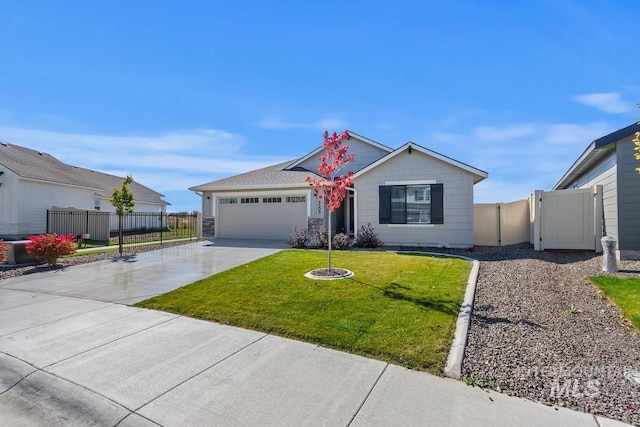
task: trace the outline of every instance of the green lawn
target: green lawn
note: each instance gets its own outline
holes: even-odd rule
[[[353,278],[334,281],[316,281],[302,277],[306,271],[327,266],[326,251],[287,250],[205,279],[163,295],[141,302],[139,306],[256,330],[292,338],[371,357],[441,375],[455,330],[455,324],[472,264],[461,259],[383,252],[333,252],[333,266],[351,270],[356,274]]]
[[[640,331],[640,279],[636,278],[618,278],[614,276],[603,276],[592,277],[591,280],[602,292],[607,297],[618,306],[627,319]]]

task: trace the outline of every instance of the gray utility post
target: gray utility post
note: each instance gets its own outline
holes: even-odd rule
[[[609,272],[611,273],[618,272],[617,260],[616,255],[616,239],[610,236],[604,236],[601,240],[602,245],[603,249],[603,266],[602,270],[605,272]]]

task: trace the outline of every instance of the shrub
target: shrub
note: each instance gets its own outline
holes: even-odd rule
[[[1,238],[0,240],[0,263],[4,262],[6,259],[6,257],[5,252],[9,251],[9,247],[5,245],[4,246],[4,242]]]
[[[328,230],[324,227],[318,228],[314,226],[310,237],[311,246],[323,249],[328,249]]]
[[[350,245],[350,241],[349,236],[345,233],[341,233],[334,235],[332,241],[332,245],[333,249],[340,250],[344,250],[348,249]]]
[[[361,226],[354,243],[354,247],[365,248],[376,248],[384,246],[382,242],[378,237],[378,235],[373,228],[369,222],[366,226]]]
[[[36,236],[30,236],[30,241],[26,246],[27,253],[37,259],[45,260],[50,266],[56,264],[57,260],[60,256],[74,254],[76,250],[73,244],[74,238],[72,234],[66,235],[58,235],[53,233]]]
[[[306,248],[308,241],[308,234],[306,229],[297,230],[297,226],[294,226],[294,232],[292,236],[290,233],[287,243],[293,248],[302,249]]]

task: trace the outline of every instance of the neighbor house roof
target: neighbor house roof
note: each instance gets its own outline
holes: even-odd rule
[[[366,167],[355,173],[354,178],[357,178],[369,171],[388,161],[406,150],[415,150],[429,156],[469,172],[474,176],[474,185],[488,177],[488,173],[479,169],[473,167],[436,152],[428,149],[412,142],[408,142],[402,146]]]
[[[290,161],[249,172],[226,178],[189,188],[192,191],[226,191],[267,188],[291,188],[309,186],[305,179],[309,176],[318,177],[316,174],[302,168],[298,168],[288,169],[295,160]]]
[[[635,134],[636,132],[640,132],[640,126],[637,122],[624,128],[618,130],[593,141],[573,164],[569,169],[555,185],[551,190],[564,189],[569,186],[586,171],[596,164],[613,151],[616,149],[614,143],[622,139]]]
[[[17,174],[21,179],[59,184],[93,190],[99,198],[110,198],[112,189],[121,186],[123,178],[101,172],[66,164],[57,159],[50,154],[3,142],[0,142],[0,165]],[[170,204],[162,199],[163,195],[135,181],[130,185],[135,201],[161,205]]]

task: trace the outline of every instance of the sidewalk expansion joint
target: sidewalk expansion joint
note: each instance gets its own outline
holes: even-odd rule
[[[43,367],[42,370],[47,369],[53,366],[86,353],[94,350],[114,343],[124,339],[140,333],[146,331],[174,320],[181,316],[175,315],[175,317],[168,319],[162,321],[139,330],[120,337],[116,338],[112,340],[88,349],[82,351],[73,355],[49,364]]]
[[[104,305],[106,306],[99,307],[79,313],[73,314],[68,316],[45,322],[18,330],[12,331],[8,333],[4,334],[0,334],[0,338],[23,332],[28,330],[55,323],[59,321],[72,318],[77,316],[96,311],[105,309],[109,307],[109,305]]]
[[[381,371],[376,380],[365,397],[362,402],[353,415],[349,421],[347,425],[347,427],[351,426],[351,425],[366,403],[373,392],[375,388],[386,371],[389,366],[388,362],[382,371]]]
[[[157,396],[144,403],[131,412],[138,414],[137,410],[138,411],[147,405],[172,391],[191,380],[227,360],[257,343],[269,335],[265,333],[264,335],[242,347],[211,365],[205,368],[186,379],[168,389]]]

